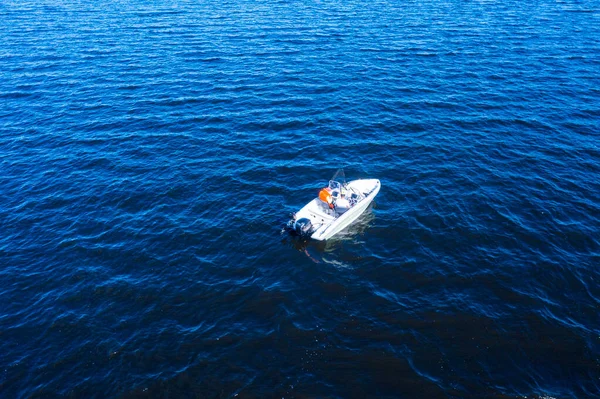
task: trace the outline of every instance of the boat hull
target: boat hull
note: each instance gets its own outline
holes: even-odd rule
[[[311,238],[321,241],[329,239],[347,227],[353,222],[366,210],[380,190],[381,185],[378,179],[370,179],[368,180],[360,180],[349,183],[349,186],[355,186],[362,190],[369,189],[368,195],[362,200],[332,222],[317,229],[311,236]]]
[[[349,182],[348,186],[360,191],[366,196],[355,205],[341,215],[336,217],[319,208],[320,203],[317,197],[298,212],[297,217],[305,217],[318,223],[315,230],[312,234],[310,238],[320,241],[329,239],[350,225],[366,210],[380,190],[381,184],[379,180],[375,179],[365,179]]]

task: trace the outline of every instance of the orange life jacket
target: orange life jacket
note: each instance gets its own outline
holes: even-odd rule
[[[331,191],[329,188],[324,188],[319,192],[319,196],[320,200],[328,204],[332,204],[332,200]]]

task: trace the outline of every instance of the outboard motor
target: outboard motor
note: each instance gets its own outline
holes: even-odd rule
[[[294,222],[293,227],[294,231],[299,235],[303,237],[309,236],[312,232],[312,225],[311,221],[307,218],[300,218]]]

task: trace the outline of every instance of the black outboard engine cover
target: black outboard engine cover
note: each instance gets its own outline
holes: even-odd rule
[[[312,225],[311,221],[307,218],[302,218],[295,221],[293,226],[294,230],[298,235],[303,236],[307,236],[311,234],[312,232]]]

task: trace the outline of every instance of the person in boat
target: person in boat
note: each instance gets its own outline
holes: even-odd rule
[[[339,189],[333,190],[329,187],[322,188],[319,194],[319,199],[328,205],[329,209],[336,210],[339,214],[343,213],[351,207],[350,203],[346,197],[346,190],[340,186]]]

